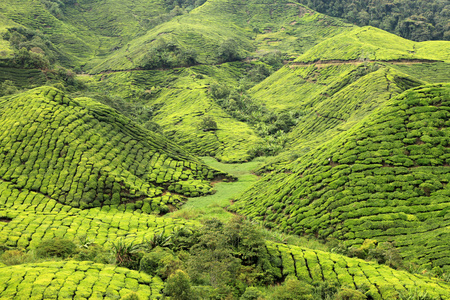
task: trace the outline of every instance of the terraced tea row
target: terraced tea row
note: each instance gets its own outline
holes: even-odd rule
[[[320,147],[312,154],[307,154],[285,168],[281,168],[262,179],[244,194],[233,206],[234,210],[264,222],[267,226],[298,234],[310,234],[322,238],[334,237],[346,241],[347,245],[361,244],[365,239],[373,238],[379,241],[392,241],[401,251],[403,257],[425,266],[450,266],[450,253],[447,246],[450,242],[450,200],[448,187],[450,155],[448,133],[450,102],[450,85],[432,85],[409,90],[391,101],[387,105],[355,127]]]
[[[139,208],[145,205],[150,206],[161,213],[167,212],[168,208],[162,206],[161,200],[168,190],[178,193],[170,196],[167,204],[177,207],[182,201],[182,196],[196,196],[209,193],[213,190],[207,181],[226,174],[209,168],[177,146],[160,135],[144,130],[106,106],[98,104],[87,98],[69,99],[57,90],[49,88],[39,88],[16,96],[3,99],[0,104],[0,124],[4,130],[0,135],[0,176],[3,180],[13,182],[16,188],[37,191],[62,203],[81,208],[132,203],[136,203]]]
[[[5,299],[120,299],[133,293],[142,299],[160,299],[162,295],[163,283],[159,277],[152,277],[146,274],[119,267],[89,262],[68,261],[29,264],[6,267],[0,267],[0,298]]]
[[[450,285],[442,280],[428,278],[420,275],[416,275],[403,271],[394,270],[386,266],[358,259],[347,257],[332,253],[281,244],[269,243],[267,246],[271,255],[280,258],[282,263],[282,275],[287,276],[295,276],[300,280],[310,282],[310,283],[324,281],[330,283],[338,283],[338,285],[363,290],[370,299],[396,299],[400,295],[407,295],[411,292],[423,292],[434,299],[450,299]]]
[[[156,234],[163,233],[167,234],[179,227],[187,225],[195,225],[195,223],[181,219],[161,218],[157,216],[147,214],[146,210],[150,211],[155,208],[145,205],[140,210],[135,206],[140,203],[133,203],[116,207],[105,206],[101,208],[95,208],[82,210],[61,204],[38,193],[26,190],[21,191],[12,187],[10,183],[0,182],[0,221],[0,240],[0,244],[4,244],[9,247],[27,248],[36,246],[43,240],[50,239],[56,237],[74,240],[84,237],[98,244],[102,245],[121,238],[130,241],[141,242],[145,239],[149,239]]]

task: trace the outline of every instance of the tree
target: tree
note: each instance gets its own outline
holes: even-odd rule
[[[204,116],[198,127],[202,130],[205,131],[214,131],[218,129],[217,123],[214,121],[213,117],[209,116]]]
[[[14,83],[10,80],[5,80],[0,86],[0,96],[3,96],[13,94],[17,92],[17,88]]]
[[[183,270],[178,270],[168,278],[164,292],[166,294],[177,300],[188,300],[195,299],[191,289],[191,285],[189,276]]]
[[[217,57],[220,62],[227,62],[236,61],[241,59],[241,57],[238,50],[238,43],[233,39],[227,39],[220,45],[217,51]]]

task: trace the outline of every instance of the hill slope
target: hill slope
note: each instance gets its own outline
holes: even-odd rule
[[[176,145],[159,135],[140,128],[131,121],[108,107],[97,103],[87,98],[71,99],[56,89],[43,87],[0,100],[0,123],[3,129],[0,139],[0,179],[14,183],[16,188],[37,191],[62,203],[81,208],[108,205],[117,205],[131,202],[142,201],[162,212],[168,211],[161,199],[162,194],[171,191],[188,196],[194,196],[210,192],[210,186],[206,180],[212,180],[221,173],[205,166]],[[171,195],[170,200],[176,206],[181,199],[179,195]]]
[[[367,27],[357,28],[335,36],[320,43],[299,57],[296,61],[301,62],[310,62],[320,60],[326,61],[335,59],[344,60],[374,60],[383,61],[407,59],[408,60],[431,60],[450,61],[450,43],[446,41],[438,41],[416,42],[410,41],[376,28],[368,26]]]
[[[346,241],[347,245],[360,244],[366,239],[373,238],[382,241],[394,241],[404,257],[435,266],[450,266],[447,246],[450,241],[449,222],[448,214],[450,201],[447,183],[449,171],[448,127],[450,88],[448,84],[427,86],[412,89],[391,100],[376,113],[367,117],[363,122],[319,147],[312,153],[300,158],[285,168],[281,168],[263,178],[243,195],[232,207],[235,211],[262,221],[268,226],[299,234],[313,234],[321,238],[333,237]],[[431,236],[439,236],[439,239],[430,239]]]

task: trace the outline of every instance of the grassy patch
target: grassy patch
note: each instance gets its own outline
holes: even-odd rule
[[[251,172],[263,164],[264,160],[260,158],[247,163],[235,164],[226,164],[219,162],[215,159],[210,157],[203,157],[202,160],[209,166],[223,171],[236,177],[237,177],[237,181],[229,182],[222,181],[214,184],[215,193],[211,195],[201,197],[191,198],[184,204],[180,210],[168,215],[174,218],[179,218],[205,220],[214,217],[224,221],[229,220],[234,216],[225,210],[226,207],[230,205],[232,199],[236,199],[240,194],[258,180],[258,177]]]

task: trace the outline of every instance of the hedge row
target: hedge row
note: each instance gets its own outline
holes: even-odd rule
[[[281,258],[282,271],[284,276],[294,275],[300,280],[310,282],[310,283],[324,281],[331,283],[335,282],[339,285],[366,291],[366,295],[373,297],[370,299],[396,299],[400,293],[407,294],[411,291],[426,292],[428,296],[440,299],[450,299],[450,284],[441,280],[429,278],[421,275],[416,275],[403,271],[398,271],[383,265],[332,253],[281,244],[269,243],[267,245],[270,255]]]
[[[114,266],[88,262],[70,261],[52,262],[19,265],[7,267],[0,267],[0,298],[5,299],[120,299],[134,293],[141,299],[158,299],[162,297],[163,282],[157,277],[152,277],[148,274]]]
[[[85,237],[100,245],[121,238],[142,241],[150,238],[157,233],[169,233],[178,227],[191,224],[183,219],[161,218],[155,215],[149,215],[145,210],[151,211],[152,207],[145,202],[142,209],[136,209],[137,202],[118,206],[104,206],[100,208],[85,209],[83,210],[59,203],[38,193],[24,190],[20,191],[11,187],[11,183],[0,182],[0,242],[10,247],[28,248],[37,245],[40,241],[57,237],[74,240],[78,238]]]

